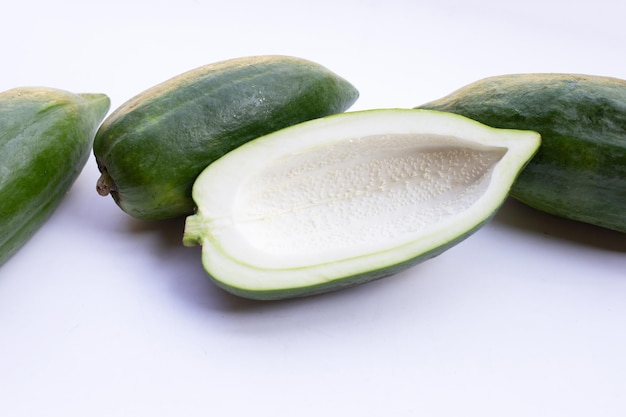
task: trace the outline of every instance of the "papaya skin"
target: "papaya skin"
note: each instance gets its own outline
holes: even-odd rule
[[[145,220],[161,220],[189,215],[196,209],[191,196],[191,189],[196,178],[205,167],[229,151],[257,137],[303,121],[344,111],[358,98],[358,91],[344,79],[315,63],[297,58],[282,56],[257,56],[240,58],[207,65],[176,76],[139,94],[120,106],[104,121],[95,138],[94,153],[101,175],[96,187],[100,195],[110,195],[121,209],[133,217]]]
[[[463,87],[443,98],[418,106],[418,108],[439,110],[460,114],[494,127],[533,130],[542,135],[542,144],[537,154],[520,174],[511,191],[511,196],[531,207],[558,216],[626,233],[626,81],[618,78],[582,74],[532,73],[502,75],[484,79]]]
[[[109,99],[105,94],[76,94],[57,89],[38,87],[20,87],[0,93],[0,265],[8,260],[37,231],[56,209],[82,170],[90,154],[95,131],[111,105]]]

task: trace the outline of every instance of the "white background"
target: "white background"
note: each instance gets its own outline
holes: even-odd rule
[[[15,256],[0,268],[0,416],[372,416],[391,417],[414,416],[625,416],[626,404],[626,235],[554,218],[509,200],[490,223],[469,239],[440,256],[390,278],[333,294],[281,302],[252,302],[226,294],[209,281],[200,264],[200,249],[181,247],[182,221],[155,223],[135,221],[94,191],[98,170],[92,157],[57,212]],[[444,95],[465,84],[490,75],[520,72],[575,72],[626,78],[624,13],[618,1],[422,1],[416,0],[216,1],[23,1],[2,8],[0,90],[36,84],[79,92],[107,93],[114,108],[144,89],[187,70],[224,59],[257,54],[289,54],[316,61],[350,80],[362,94],[352,110],[386,107],[412,107]]]

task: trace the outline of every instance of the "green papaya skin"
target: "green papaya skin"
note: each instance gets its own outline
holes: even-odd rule
[[[133,217],[145,220],[160,220],[193,214],[195,205],[191,196],[192,185],[201,171],[212,162],[231,150],[255,138],[300,122],[342,112],[351,106],[358,97],[358,91],[346,80],[318,64],[294,57],[280,56],[255,56],[234,59],[207,65],[179,75],[147,90],[132,98],[117,109],[105,120],[97,133],[94,144],[94,152],[101,175],[97,185],[98,194],[105,196],[110,194],[121,209]]]
[[[0,265],[9,259],[39,228],[52,214],[80,173],[89,157],[96,130],[111,105],[109,99],[105,94],[76,94],[62,90],[39,87],[20,87],[0,93]]]
[[[538,132],[542,138],[542,144],[537,154],[520,174],[511,191],[511,196],[531,207],[554,215],[626,233],[626,81],[616,78],[579,74],[537,73],[504,75],[487,78],[468,85],[447,96],[417,107],[457,113],[494,127],[531,130]]]

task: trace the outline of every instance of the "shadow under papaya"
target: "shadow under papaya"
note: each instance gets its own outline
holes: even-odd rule
[[[532,208],[512,198],[508,198],[494,217],[494,221],[504,225],[534,233],[542,234],[569,241],[580,245],[594,247],[609,251],[626,253],[626,234],[594,225],[558,217]]]

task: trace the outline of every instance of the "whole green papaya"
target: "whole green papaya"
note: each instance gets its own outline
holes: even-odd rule
[[[101,174],[96,188],[102,196],[110,195],[123,211],[137,218],[148,220],[159,220],[191,214],[195,208],[191,195],[192,186],[196,178],[205,167],[226,153],[255,138],[300,122],[344,111],[358,98],[358,92],[349,82],[319,64],[299,58],[284,56],[256,56],[238,58],[211,64],[188,71],[151,88],[132,98],[117,109],[104,121],[95,138],[94,152]]]
[[[470,84],[440,99],[418,106],[423,109],[432,109],[460,114],[493,127],[532,130],[541,134],[542,144],[537,154],[520,174],[511,191],[513,197],[534,208],[554,215],[619,231],[626,232],[626,81],[618,78],[581,74],[532,73],[528,74],[512,74],[490,77]]]
[[[90,154],[95,133],[110,106],[110,99],[105,94],[76,94],[62,90],[39,87],[20,87],[0,93],[0,265],[21,247],[50,216],[62,200],[82,170]]]

